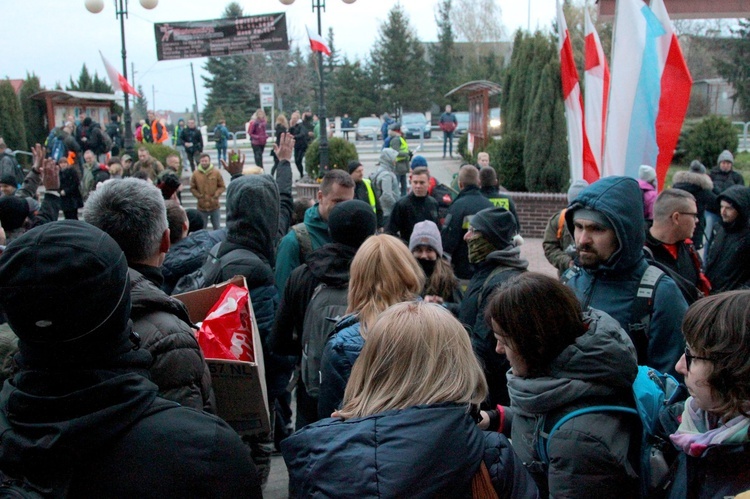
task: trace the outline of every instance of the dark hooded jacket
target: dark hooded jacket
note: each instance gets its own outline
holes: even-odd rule
[[[490,208],[495,205],[482,194],[478,186],[472,185],[464,187],[450,206],[441,233],[442,243],[444,252],[450,255],[455,274],[460,279],[472,279],[474,267],[468,260],[468,247],[463,238],[468,228],[468,217],[486,208]]]
[[[698,216],[698,222],[694,230],[692,241],[697,249],[702,248],[705,225],[705,210],[714,205],[716,201],[716,194],[713,193],[713,182],[708,175],[690,171],[681,171],[676,173],[673,178],[673,188],[683,190],[689,192],[695,197]]]
[[[154,360],[149,370],[151,379],[159,388],[159,395],[187,407],[208,412],[215,413],[215,402],[210,373],[192,328],[188,313],[184,305],[177,300],[168,296],[158,287],[161,283],[159,269],[152,267],[138,266],[143,273],[131,267],[129,271],[132,304],[131,318],[134,322],[134,330],[141,336],[141,346],[152,354]]]
[[[508,441],[500,434],[480,431],[465,407],[453,404],[417,406],[401,410],[393,410],[370,416],[350,419],[325,419],[304,428],[282,442],[281,446],[292,484],[300,497],[389,497],[431,498],[436,497],[471,498],[471,480],[483,461],[487,467],[495,490],[500,498],[532,498],[539,497],[535,485],[515,455]]]
[[[638,431],[638,425],[630,415],[611,412],[599,412],[581,415],[571,419],[560,427],[549,442],[549,468],[545,467],[539,458],[536,447],[541,425],[547,430],[564,415],[576,409],[593,405],[622,405],[633,406],[632,385],[637,373],[634,349],[626,334],[610,316],[597,310],[590,310],[583,315],[588,330],[551,362],[548,375],[537,377],[520,377],[508,372],[507,377],[513,415],[511,434],[514,448],[519,458],[532,473],[544,497],[638,497],[638,476],[628,460],[628,452],[633,432]],[[640,217],[642,212],[634,210]]]
[[[185,238],[171,246],[162,264],[161,269],[164,279],[162,290],[171,295],[174,288],[180,278],[200,268],[206,260],[206,257],[213,246],[226,239],[226,229],[220,229],[212,231],[202,229],[191,233]]]
[[[144,348],[122,356],[115,362],[106,362],[108,368],[69,370],[24,370],[5,383],[0,394],[0,467],[7,474],[26,477],[34,485],[59,491],[67,487],[67,497],[262,497],[258,478],[248,449],[233,430],[220,418],[187,408],[158,397],[158,387],[147,378],[151,356]]]
[[[323,282],[326,286],[339,288],[348,285],[349,277],[349,268],[356,252],[356,248],[336,243],[329,243],[314,251],[308,256],[307,262],[294,270],[288,280],[277,314],[270,342],[270,348],[272,352],[284,355],[301,355],[301,341],[304,319],[308,305],[317,286]]]
[[[520,248],[511,246],[503,250],[498,250],[489,254],[485,260],[476,266],[476,271],[470,281],[464,298],[460,305],[459,319],[464,325],[470,328],[472,345],[475,353],[482,362],[489,389],[489,405],[494,408],[497,404],[508,405],[509,401],[505,377],[505,373],[509,367],[506,357],[495,352],[496,341],[491,329],[485,320],[484,313],[489,297],[493,290],[512,277],[526,271],[530,262],[520,257]]]
[[[643,274],[648,267],[643,250],[645,238],[641,190],[633,178],[612,176],[604,178],[585,188],[567,209],[565,216],[569,231],[573,234],[575,230],[573,220],[574,213],[583,207],[603,213],[612,225],[618,242],[618,248],[605,263],[594,269],[579,268],[566,274],[569,278],[567,284],[574,290],[584,309],[590,307],[602,310],[614,318],[630,334],[628,325],[641,321],[632,317],[634,300]],[[688,305],[671,277],[665,275],[660,280],[655,290],[647,337],[646,358],[638,359],[639,364],[651,366],[662,372],[679,376],[675,370],[675,364],[683,354],[684,342],[680,327]]]
[[[718,196],[718,201],[725,200],[738,210],[738,217],[731,223],[723,223],[715,225],[713,238],[706,261],[706,274],[712,285],[712,294],[730,290],[745,288],[750,286],[750,261],[748,257],[750,253],[750,188],[738,185],[729,188]]]

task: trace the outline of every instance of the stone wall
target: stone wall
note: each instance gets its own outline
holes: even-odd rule
[[[509,194],[513,199],[522,229],[521,232],[522,236],[534,238],[543,238],[545,229],[550,218],[554,214],[567,206],[567,195],[562,193],[538,193],[510,192]]]

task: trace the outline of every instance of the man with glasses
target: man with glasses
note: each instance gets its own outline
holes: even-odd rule
[[[700,297],[708,294],[711,288],[708,280],[701,270],[701,260],[690,238],[698,221],[697,205],[694,196],[689,192],[678,189],[665,189],[656,199],[653,213],[654,217],[652,226],[646,233],[646,247],[654,261],[663,266],[679,286],[688,304]]]
[[[569,230],[574,236],[577,252],[575,266],[564,273],[562,278],[575,292],[584,308],[590,307],[604,311],[616,319],[626,331],[635,345],[640,365],[647,365],[665,373],[676,375],[675,365],[683,353],[684,343],[680,325],[688,306],[678,287],[670,276],[647,261],[643,250],[646,232],[643,216],[643,200],[639,186],[634,178],[611,176],[602,179],[583,189],[569,206],[564,216]],[[681,221],[686,224],[685,233],[693,230],[694,218]]]

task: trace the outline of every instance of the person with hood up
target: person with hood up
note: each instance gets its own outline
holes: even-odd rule
[[[713,193],[717,196],[724,192],[728,188],[736,185],[745,186],[744,177],[738,172],[733,169],[734,157],[732,153],[728,150],[723,150],[717,158],[717,164],[709,173],[710,177],[713,182]],[[705,232],[707,240],[704,249],[704,258],[707,258],[710,248],[713,231],[713,227],[721,222],[720,209],[719,202],[717,201],[707,206]]]
[[[662,275],[652,284],[641,282],[647,270],[655,277],[659,270],[649,265],[644,256],[645,230],[641,191],[636,180],[628,177],[611,176],[602,179],[585,188],[568,207],[565,218],[568,229],[574,236],[577,251],[576,266],[563,273],[563,280],[573,289],[584,308],[591,307],[608,313],[627,331],[636,347],[639,365],[647,365],[662,372],[679,376],[674,367],[684,348],[680,325],[688,306],[677,285],[668,275]],[[643,311],[637,297],[650,294],[652,298]]]
[[[472,414],[487,392],[479,364],[472,352],[470,343],[462,326],[449,312],[434,304],[411,301],[396,304],[385,310],[372,325],[361,355],[353,369],[344,397],[344,406],[331,417],[305,427],[282,443],[282,452],[289,471],[290,483],[300,497],[404,497],[423,498],[446,497],[490,497],[534,499],[539,497],[536,487],[504,435],[480,431]],[[473,485],[482,485],[486,495],[472,495]]]
[[[381,151],[376,171],[370,177],[375,194],[379,201],[383,211],[383,224],[386,225],[394,207],[399,198],[399,182],[394,170],[398,154],[394,149],[386,148]]]
[[[616,412],[594,412],[577,416],[562,424],[549,440],[545,436],[562,417],[576,409],[598,405],[615,405],[634,407],[632,386],[637,374],[636,355],[632,344],[619,324],[606,313],[590,308],[582,309],[574,293],[555,278],[530,272],[512,278],[490,299],[486,315],[493,329],[497,353],[507,357],[511,368],[506,374],[511,408],[500,407],[499,430],[510,434],[514,449],[535,480],[543,497],[585,498],[590,497],[638,497],[640,484],[637,474],[629,460],[632,437],[640,434],[640,424],[632,415]],[[548,450],[547,460],[539,450],[540,444]]]
[[[750,287],[750,239],[750,188],[736,185],[727,189],[717,197],[720,204],[722,223],[714,227],[713,240],[706,259],[706,275],[712,285],[712,295],[720,292]]]
[[[508,360],[495,352],[495,343],[489,325],[485,320],[485,310],[492,292],[510,278],[527,270],[529,264],[527,260],[521,257],[520,246],[523,242],[518,233],[515,217],[504,208],[492,207],[480,211],[470,219],[469,228],[465,237],[468,247],[469,259],[475,266],[475,271],[470,281],[459,311],[459,320],[471,329],[470,336],[475,353],[482,363],[489,390],[488,402],[493,407],[498,404],[508,405],[509,401],[504,375],[508,368]]]
[[[140,348],[141,339],[130,320],[131,299],[128,263],[118,244],[104,232],[86,222],[67,220],[36,227],[9,245],[0,258],[0,303],[19,342],[20,351],[15,358],[19,371],[4,384],[0,397],[0,467],[5,475],[33,484],[40,497],[146,497],[151,496],[262,497],[259,481],[248,451],[234,431],[219,418],[158,397],[159,388],[148,379],[153,357],[147,348]]]
[[[686,191],[690,193],[694,196],[697,206],[698,217],[695,229],[691,239],[695,249],[702,249],[706,224],[706,210],[716,202],[716,196],[713,192],[713,182],[710,177],[706,172],[705,166],[698,160],[693,160],[690,165],[689,170],[676,172],[673,177],[673,183],[672,188]]]
[[[302,353],[303,326],[308,306],[318,286],[323,283],[326,287],[341,289],[348,287],[350,277],[349,268],[357,250],[366,239],[376,233],[376,216],[367,204],[358,200],[350,200],[337,204],[330,212],[328,227],[332,242],[324,245],[309,254],[305,263],[295,269],[289,277],[277,314],[270,342],[270,350],[277,354],[300,357]],[[297,384],[297,409],[296,430],[318,420],[318,398],[308,394],[301,376]],[[323,352],[317,352],[318,359]]]

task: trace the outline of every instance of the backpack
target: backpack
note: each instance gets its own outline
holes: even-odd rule
[[[5,163],[11,167],[5,168],[0,172],[0,176],[5,175],[12,175],[15,177],[17,186],[22,185],[25,177],[24,171],[16,159],[14,155],[7,153],[2,154],[4,155],[0,155],[0,164]],[[9,161],[4,161],[5,159],[9,159]]]
[[[642,497],[657,497],[659,491],[663,492],[669,484],[674,466],[677,462],[677,452],[669,439],[669,434],[674,432],[677,428],[667,428],[662,412],[666,407],[686,398],[686,393],[674,377],[645,366],[639,366],[637,376],[632,386],[632,390],[635,402],[635,408],[615,405],[599,405],[580,408],[566,414],[553,423],[544,417],[538,428],[536,443],[537,454],[544,464],[549,465],[549,445],[554,434],[568,421],[583,414],[607,412],[617,412],[637,416],[641,427],[641,433],[636,443],[639,452],[633,452],[632,443],[630,452],[633,462],[638,473]],[[545,432],[551,423],[553,427]]]
[[[336,324],[346,311],[347,303],[348,285],[341,287],[331,287],[321,282],[315,289],[306,310],[303,324],[302,343],[301,376],[308,394],[312,397],[318,398],[320,390],[320,365],[323,352],[328,339],[335,328]]]
[[[313,251],[311,238],[308,230],[304,222],[293,225],[292,230],[294,231],[299,247],[299,263],[301,264],[305,263],[307,255]]]
[[[208,287],[218,283],[221,277],[223,269],[227,266],[247,258],[247,253],[253,254],[251,251],[243,248],[236,248],[219,257],[221,247],[223,243],[219,243],[211,249],[205,263],[197,270],[180,278],[172,291],[172,295],[180,294]]]
[[[68,151],[63,139],[59,136],[55,136],[50,140],[48,142],[47,149],[49,152],[49,157],[53,159],[57,162],[62,158],[67,157]]]
[[[635,346],[638,362],[646,362],[648,349],[650,321],[654,311],[654,293],[666,273],[660,268],[650,263],[642,275],[631,306],[630,322],[623,326]],[[565,284],[580,271],[576,266],[565,271],[560,278],[560,282]]]

